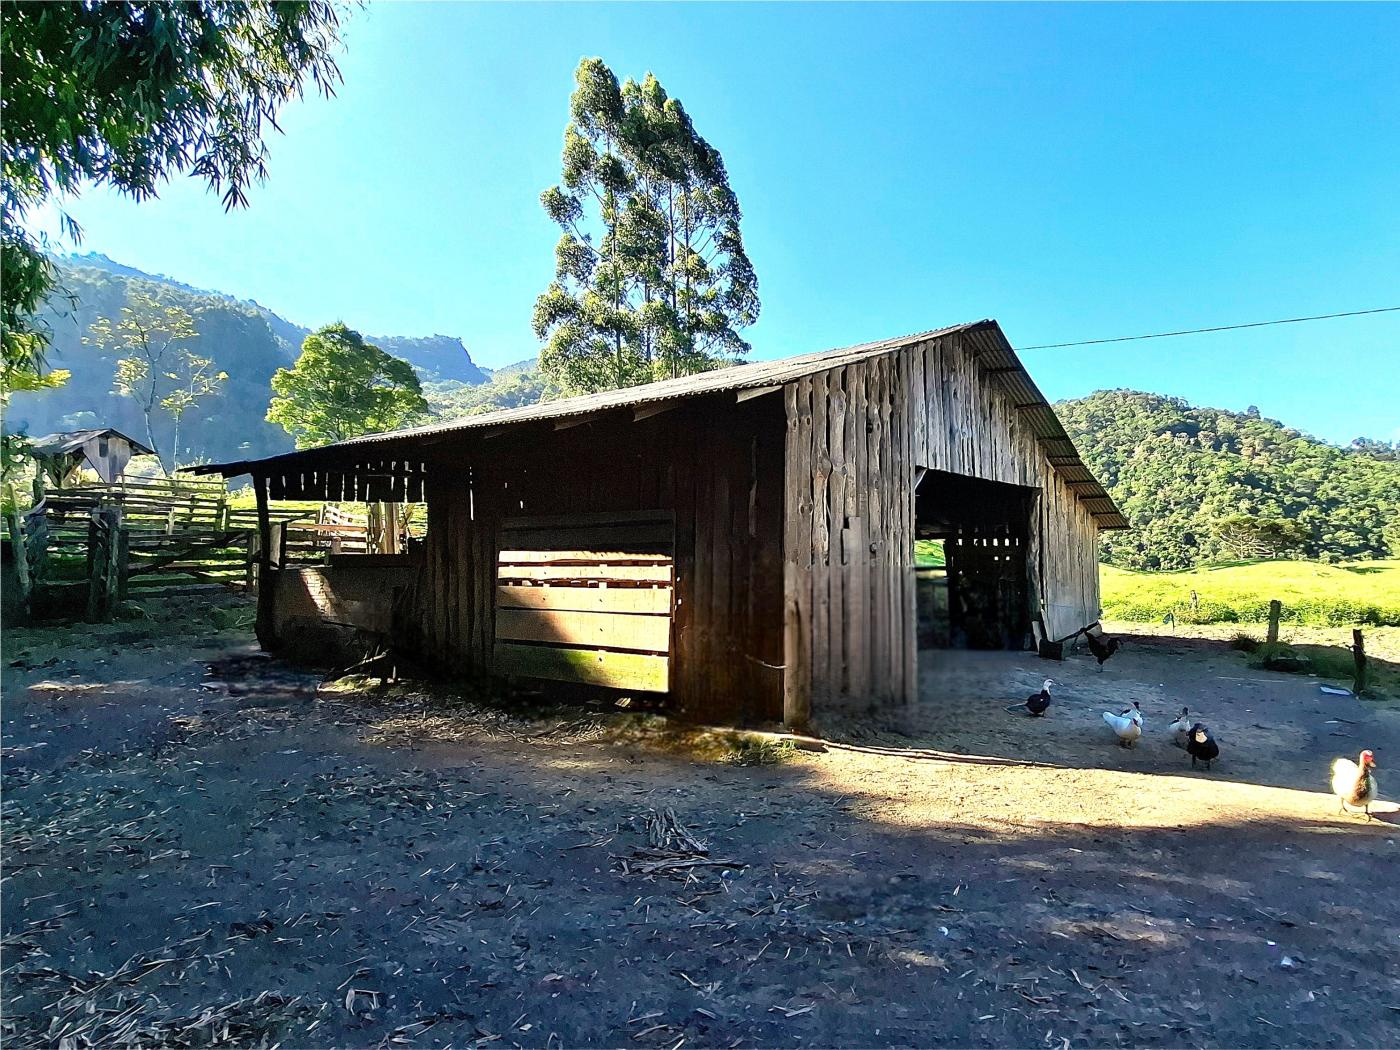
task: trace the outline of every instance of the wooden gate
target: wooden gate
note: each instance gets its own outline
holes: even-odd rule
[[[626,515],[608,514],[508,519],[503,526],[497,570],[494,665],[497,673],[642,691],[663,692],[669,689],[672,613],[674,602],[674,520],[669,511]]]

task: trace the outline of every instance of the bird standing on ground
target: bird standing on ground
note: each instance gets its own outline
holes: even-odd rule
[[[1009,711],[1024,711],[1037,718],[1050,710],[1050,686],[1054,686],[1054,680],[1047,678],[1042,685],[1039,693],[1033,693],[1026,697],[1026,703],[1014,704],[1006,709]]]
[[[1188,708],[1183,707],[1180,716],[1169,726],[1169,730],[1174,734],[1174,743],[1179,747],[1186,748],[1189,735],[1193,724],[1189,717]]]
[[[1105,636],[1097,636],[1090,631],[1085,630],[1084,636],[1091,652],[1097,660],[1099,672],[1102,672],[1104,663],[1118,651],[1120,644],[1118,639]]]
[[[1340,800],[1340,812],[1345,813],[1348,806],[1362,809],[1370,819],[1369,806],[1376,798],[1378,790],[1377,779],[1374,773],[1375,763],[1373,752],[1368,749],[1360,752],[1358,762],[1354,763],[1350,759],[1338,758],[1333,762],[1331,784],[1333,792]]]
[[[1191,757],[1192,769],[1195,769],[1198,761],[1204,762],[1209,770],[1213,761],[1219,756],[1220,750],[1217,743],[1206,726],[1198,722],[1191,726],[1185,747]]]
[[[1121,715],[1103,711],[1102,718],[1114,731],[1118,738],[1119,746],[1132,747],[1142,734],[1143,718],[1139,703],[1134,701],[1131,707],[1124,709]]]

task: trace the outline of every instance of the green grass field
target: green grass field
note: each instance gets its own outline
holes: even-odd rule
[[[915,566],[920,569],[941,568],[945,565],[945,558],[942,540],[915,540]]]
[[[1158,622],[1170,612],[1181,623],[1252,623],[1266,621],[1270,599],[1282,601],[1284,622],[1329,626],[1400,625],[1400,560],[1383,560],[1337,565],[1281,560],[1210,567],[1174,572],[1141,572],[1103,565],[1101,579],[1105,618],[1141,622]],[[1192,610],[1191,591],[1198,595],[1197,608]]]

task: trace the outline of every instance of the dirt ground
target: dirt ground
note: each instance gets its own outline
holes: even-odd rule
[[[1372,746],[1383,768],[1400,762],[1400,711],[1318,691],[1316,680],[1254,671],[1219,642],[1133,637],[1101,675],[1084,654],[1054,665],[1025,654],[927,655],[918,710],[771,766],[722,761],[728,749],[581,708],[519,716],[408,690],[360,693],[320,688],[318,677],[263,659],[239,629],[220,631],[193,605],[158,622],[5,633],[4,730],[3,1032],[6,1047],[164,1045],[641,1047],[836,1046],[1400,1046],[1400,893],[1394,892],[1400,810],[1383,800],[1373,821],[1339,815],[1326,787],[1330,758]],[[1224,753],[1212,772],[1194,772],[1165,729],[1183,703],[1216,730]],[[1146,736],[1135,750],[1118,749],[1098,712],[1137,699],[1146,714]],[[1049,717],[1037,721],[1005,712],[1049,674],[1058,684]]]

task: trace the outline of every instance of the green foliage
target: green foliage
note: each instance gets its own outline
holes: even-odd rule
[[[435,415],[442,419],[454,419],[549,401],[561,397],[564,391],[553,381],[539,371],[502,371],[493,375],[490,381],[484,384],[471,386],[456,382],[429,383],[424,390],[425,396]]]
[[[564,144],[561,182],[541,195],[542,206],[564,232],[556,247],[556,278],[536,302],[532,327],[545,344],[539,357],[542,371],[569,390],[601,390],[703,371],[742,356],[750,347],[737,332],[758,318],[757,280],[741,240],[739,208],[720,154],[697,133],[679,100],[669,97],[654,76],[621,84],[600,58],[580,62]]]
[[[1259,649],[1262,643],[1257,637],[1246,632],[1240,631],[1232,635],[1228,643],[1230,648],[1247,653],[1252,653]]]
[[[1295,522],[1280,518],[1268,518],[1255,515],[1241,514],[1228,516],[1213,523],[1212,528],[1221,545],[1236,559],[1273,558],[1300,548],[1309,538],[1307,529]]]
[[[1267,621],[1270,600],[1281,601],[1283,622],[1321,626],[1400,625],[1400,561],[1379,561],[1337,566],[1281,560],[1175,572],[1142,572],[1103,566],[1101,572],[1104,617],[1116,620],[1158,623],[1170,612],[1178,623],[1262,623]]]
[[[1239,516],[1289,522],[1304,531],[1300,549],[1306,557],[1350,560],[1384,556],[1393,537],[1387,530],[1400,516],[1400,464],[1376,455],[1369,442],[1350,449],[1338,448],[1253,413],[1193,407],[1182,399],[1116,389],[1057,404],[1056,411],[1090,467],[1106,486],[1133,526],[1132,531],[1103,534],[1102,555],[1110,564],[1139,569],[1178,569],[1228,558],[1233,553],[1221,530],[1222,523]]]
[[[180,451],[180,426],[187,413],[202,401],[215,395],[229,375],[215,368],[213,359],[197,354],[190,347],[199,335],[194,317],[180,304],[163,302],[140,290],[131,293],[115,319],[101,316],[91,324],[86,342],[115,357],[114,391],[136,403],[143,415],[148,446],[157,453],[167,474],[176,468]],[[170,454],[163,453],[156,435],[156,420],[162,414],[172,422]]]
[[[273,126],[281,105],[301,95],[306,78],[328,95],[340,76],[331,53],[337,41],[338,18],[334,4],[323,2],[274,3],[269,0],[201,0],[197,2],[31,3],[6,0],[2,4],[4,101],[0,242],[4,275],[0,321],[6,389],[19,374],[42,375],[48,333],[33,321],[54,281],[53,266],[24,225],[29,212],[58,193],[74,196],[87,184],[109,185],[139,200],[153,196],[164,180],[185,171],[205,179],[230,208],[245,204],[248,185],[266,176],[265,125]]]
[[[272,378],[273,396],[266,419],[282,426],[295,440],[298,448],[312,447],[357,436],[402,428],[424,420],[430,412],[417,375],[408,363],[385,353],[342,323],[325,326],[307,337],[293,369],[279,369]]]

